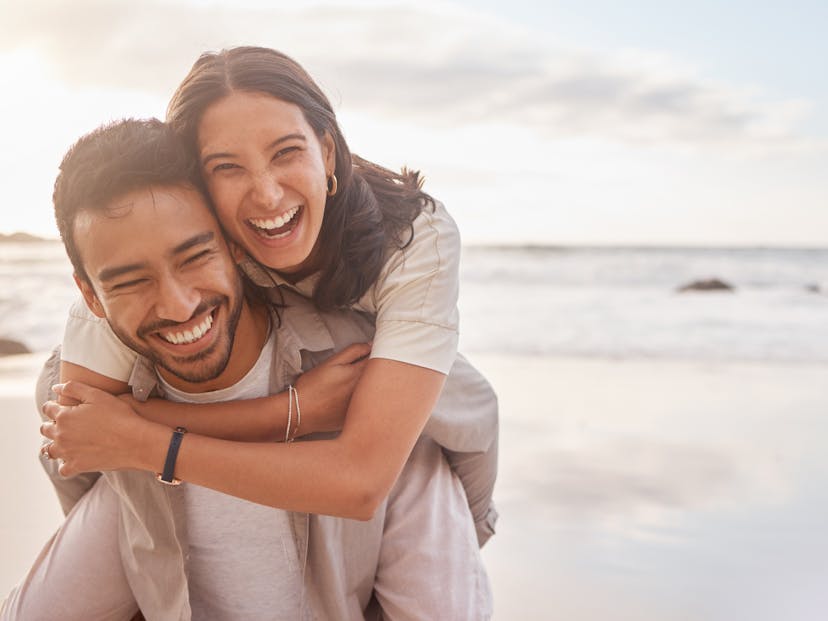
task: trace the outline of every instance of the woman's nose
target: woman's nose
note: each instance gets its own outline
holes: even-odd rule
[[[252,195],[257,204],[266,209],[273,209],[279,206],[283,193],[281,185],[276,175],[269,171],[265,171],[255,176],[253,180]]]

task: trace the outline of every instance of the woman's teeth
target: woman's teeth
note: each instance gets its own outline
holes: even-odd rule
[[[270,219],[250,219],[249,222],[255,227],[267,233],[272,233],[290,223],[299,211],[299,207],[294,207],[280,215]]]
[[[159,332],[160,336],[172,344],[190,344],[202,338],[211,328],[213,321],[212,313],[199,324],[190,330],[179,332],[163,333]]]

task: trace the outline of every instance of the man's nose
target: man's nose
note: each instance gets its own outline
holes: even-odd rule
[[[196,287],[190,285],[184,280],[178,277],[170,275],[160,279],[156,304],[156,313],[159,318],[179,322],[184,322],[190,319],[201,301],[201,295]]]
[[[266,209],[274,209],[278,207],[284,193],[280,181],[273,171],[265,170],[256,175],[253,179],[252,196],[255,202],[262,207]]]

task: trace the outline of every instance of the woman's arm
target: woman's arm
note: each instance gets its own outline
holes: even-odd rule
[[[237,445],[230,446],[208,438],[184,437],[175,474],[182,479],[256,502],[289,510],[328,514],[358,519],[370,519],[378,506],[387,496],[400,473],[442,389],[445,376],[431,370],[389,360],[372,359],[353,395],[342,433],[335,439],[278,446],[256,445],[250,452]],[[162,441],[162,448],[138,467],[151,470],[163,464],[169,439],[169,433]]]
[[[459,263],[459,238],[454,224],[441,205],[433,214],[425,210],[416,220],[413,244],[390,257],[375,288],[377,323],[372,359],[368,361],[348,406],[345,425],[337,439],[289,444],[242,444],[191,434],[183,440],[175,473],[179,478],[260,503],[285,509],[368,519],[390,491],[437,400],[457,350],[457,287]],[[164,462],[170,438],[170,427],[134,424],[140,419],[127,407],[122,421],[131,431],[126,442],[107,452],[106,440],[93,425],[86,432],[57,439],[53,454],[66,460],[66,473],[86,470],[132,468],[159,472]],[[59,421],[56,426],[45,425],[44,435],[70,429]],[[76,387],[70,385],[64,393],[78,396]],[[100,440],[95,444],[88,442],[97,432]],[[81,417],[68,417],[67,423]],[[60,410],[48,410],[60,416]]]
[[[342,433],[335,439],[287,444],[234,442],[188,433],[182,443],[175,470],[177,478],[256,502],[289,510],[329,514],[358,519],[369,519],[392,487],[438,397],[444,381],[444,375],[428,369],[386,359],[372,359],[368,363],[351,399]],[[65,460],[60,473],[66,476],[87,470],[138,469],[160,472],[164,463],[170,438],[170,427],[143,419],[124,403],[110,395],[71,381],[60,390],[61,395],[82,401],[79,407],[63,407],[50,402],[45,410],[57,423],[44,425],[41,432],[55,442],[50,452],[55,457]]]
[[[194,433],[221,439],[249,442],[271,442],[285,439],[289,397],[287,390],[264,398],[205,404],[176,403],[162,399],[151,399],[143,403],[133,398],[126,383],[95,372],[73,363],[61,361],[61,383],[74,380],[118,396],[142,417],[171,429],[182,426]],[[363,358],[370,353],[370,344],[355,344],[344,349],[298,378],[296,388],[300,398],[303,420],[297,432],[299,436],[317,432],[334,431],[341,429],[350,397],[366,363]],[[77,400],[60,393],[58,402],[65,405],[78,404]]]

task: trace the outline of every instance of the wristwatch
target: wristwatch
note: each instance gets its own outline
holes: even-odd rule
[[[162,474],[158,473],[156,478],[161,483],[174,486],[178,485],[182,482],[174,477],[175,465],[179,449],[184,435],[188,431],[183,427],[178,426],[173,432],[170,442]]]

